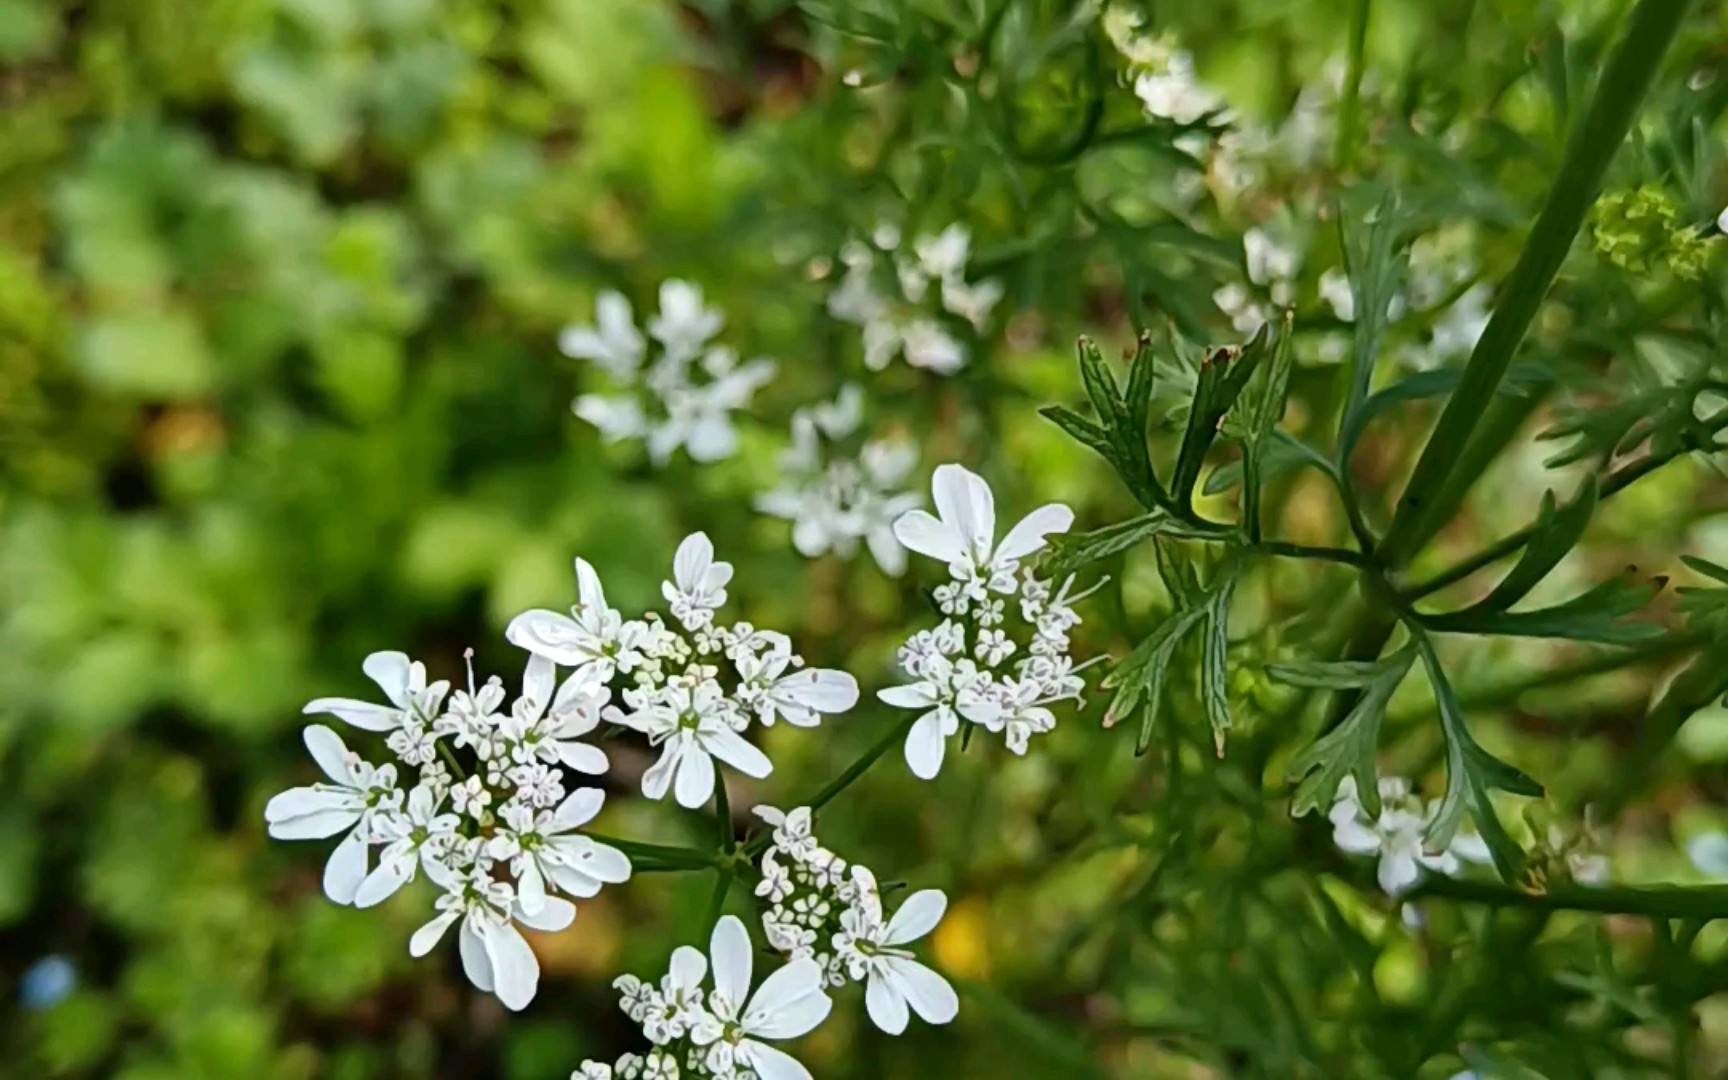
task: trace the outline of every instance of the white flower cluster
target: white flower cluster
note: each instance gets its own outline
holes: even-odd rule
[[[793,522],[792,538],[795,549],[809,559],[831,551],[849,559],[863,542],[885,574],[898,577],[905,569],[905,552],[893,534],[892,523],[903,513],[920,505],[921,496],[902,489],[917,460],[917,448],[907,441],[877,438],[866,440],[854,455],[841,452],[838,447],[858,432],[862,422],[863,394],[856,385],[847,384],[831,402],[795,411],[791,425],[791,446],[780,455],[780,485],[755,499],[760,512]]]
[[[602,718],[644,734],[661,755],[642,777],[642,794],[658,801],[671,790],[680,806],[700,807],[714,794],[716,759],[758,780],[772,773],[772,761],[743,737],[753,722],[770,727],[779,719],[800,727],[815,727],[823,716],[845,712],[856,704],[859,689],[853,676],[837,670],[807,668],[785,635],[741,622],[728,626],[715,622],[715,610],[725,603],[733,566],[714,560],[712,544],[704,533],[694,533],[681,542],[674,559],[674,580],[661,586],[673,620],[654,615],[628,620],[608,605],[598,573],[583,558],[575,561],[579,601],[567,614],[544,610],[526,611],[508,624],[506,638],[536,656],[575,669],[566,683],[600,688]],[[609,687],[622,682],[616,703]]]
[[[784,813],[772,807],[758,806],[755,812],[774,828],[772,845],[763,853],[756,895],[770,904],[762,919],[769,945],[793,959],[814,961],[831,988],[859,982],[866,984],[866,1008],[874,1024],[886,1033],[898,1035],[908,1027],[909,1008],[930,1024],[948,1024],[958,1013],[958,999],[948,981],[916,959],[906,946],[931,932],[946,912],[947,898],[940,890],[923,890],[908,897],[891,918],[884,918],[879,887],[870,869],[852,864],[820,845],[812,831],[813,815],[807,806]]]
[[[1069,632],[1080,620],[1072,606],[1083,597],[1070,594],[1071,576],[1057,589],[1020,563],[1046,546],[1048,535],[1067,531],[1074,518],[1070,508],[1051,503],[1029,513],[996,544],[994,498],[987,482],[958,464],[937,467],[932,486],[938,517],[917,509],[898,519],[894,531],[904,547],[946,563],[951,579],[935,591],[935,601],[945,618],[936,628],[917,632],[899,649],[898,662],[913,682],[879,691],[879,699],[892,706],[922,711],[908,733],[904,756],[915,775],[930,780],[941,770],[947,738],[960,730],[961,719],[1003,736],[1010,751],[1024,755],[1030,736],[1051,731],[1056,721],[1050,705],[1080,698],[1085,684],[1070,656]]]
[[[374,765],[350,750],[332,728],[313,723],[303,732],[306,745],[326,780],[275,795],[265,807],[269,833],[277,839],[325,839],[346,832],[324,868],[324,891],[337,904],[371,907],[392,895],[421,871],[440,889],[435,916],[412,936],[409,952],[422,957],[458,922],[462,962],[469,980],[513,1009],[522,1009],[537,992],[538,962],[516,923],[540,930],[562,930],[574,920],[575,906],[562,896],[591,899],[606,884],[627,881],[632,867],[626,855],[579,832],[600,811],[605,795],[594,787],[565,788],[565,769],[596,775],[609,768],[605,753],[578,740],[598,727],[604,695],[592,681],[571,680],[555,691],[556,671],[549,659],[529,660],[520,696],[505,710],[506,692],[498,679],[451,694],[448,682],[427,683],[425,668],[398,651],[369,655],[362,668],[384,693],[387,705],[330,697],[308,703],[306,713],[332,715],[356,728],[381,734],[398,764]],[[460,750],[469,761],[460,777],[444,761],[458,762]],[[398,765],[417,774],[411,787],[398,780]]]
[[[942,313],[963,319],[981,333],[1004,292],[999,281],[968,282],[965,277],[970,256],[970,234],[964,226],[955,223],[934,236],[921,236],[912,243],[910,254],[900,251],[901,232],[889,224],[877,227],[870,243],[853,240],[840,253],[845,269],[827,304],[831,316],[863,327],[864,361],[871,370],[882,370],[899,354],[912,366],[944,375],[953,374],[968,362],[964,344],[945,328]]]
[[[1302,250],[1279,237],[1268,227],[1253,227],[1242,236],[1248,282],[1270,296],[1273,305],[1285,306],[1295,301],[1296,279],[1302,264]],[[1213,295],[1214,304],[1229,317],[1235,330],[1243,334],[1252,334],[1274,316],[1274,310],[1256,296],[1255,292],[1241,282],[1232,282],[1218,288]]]
[[[1353,778],[1347,776],[1339,785],[1329,816],[1334,828],[1334,841],[1341,850],[1356,855],[1379,855],[1377,874],[1381,889],[1394,899],[1411,889],[1429,871],[1454,877],[1466,862],[1482,864],[1492,861],[1485,843],[1478,835],[1460,830],[1446,850],[1432,855],[1424,849],[1423,837],[1438,807],[1438,802],[1425,802],[1402,777],[1381,777],[1377,785],[1381,803],[1380,815],[1371,819],[1361,802]]]
[[[601,293],[596,304],[596,325],[567,327],[560,336],[559,347],[565,355],[595,363],[613,382],[613,392],[579,396],[572,407],[577,416],[594,425],[607,441],[645,440],[651,461],[661,466],[682,446],[697,463],[722,460],[735,452],[738,440],[730,414],[748,406],[755,392],[773,378],[774,362],[762,358],[741,363],[735,349],[711,343],[724,324],[722,313],[706,306],[700,288],[685,281],[668,280],[659,287],[659,312],[647,321],[648,336],[658,345],[658,355],[650,361],[648,341],[637,328],[629,300],[615,290]]]
[[[774,972],[752,993],[753,947],[743,923],[731,915],[718,920],[711,936],[709,956],[688,945],[674,951],[667,972],[656,986],[626,974],[615,981],[624,1011],[654,1047],[646,1055],[626,1054],[611,1065],[586,1060],[570,1080],[808,1080],[812,1076],[801,1063],[769,1043],[798,1038],[822,1024],[832,1009],[832,1000],[825,994],[822,973],[812,960],[794,960]]]
[[[1491,286],[1475,280],[1478,268],[1470,252],[1473,242],[1469,229],[1447,228],[1418,237],[1409,250],[1409,280],[1406,289],[1389,302],[1388,317],[1395,323],[1413,313],[1428,322],[1425,333],[1413,334],[1399,344],[1394,353],[1403,365],[1418,371],[1432,370],[1471,352],[1485,330],[1490,316]],[[1328,268],[1319,278],[1319,294],[1340,321],[1353,322],[1356,314],[1348,277],[1340,267]],[[1331,357],[1342,358],[1346,350],[1341,338]]]

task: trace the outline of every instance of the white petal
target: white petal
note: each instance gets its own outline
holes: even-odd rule
[[[942,522],[958,532],[963,539],[968,554],[986,555],[994,542],[994,512],[992,491],[982,478],[957,464],[947,464],[938,467],[933,474],[932,489],[935,504]]]
[[[333,715],[354,727],[369,731],[380,732],[390,731],[400,726],[401,717],[399,710],[391,706],[386,706],[344,698],[320,698],[312,701],[303,707],[303,713]]]
[[[902,1034],[908,1025],[909,1017],[906,1001],[891,979],[872,973],[869,978],[866,991],[867,1011],[872,1021],[880,1030],[892,1035]]]
[[[353,903],[357,890],[368,874],[369,847],[358,829],[349,833],[333,851],[325,866],[323,877],[323,890],[334,903],[345,905]]]
[[[367,908],[375,905],[390,897],[414,877],[419,857],[407,843],[399,846],[394,845],[384,853],[378,866],[369,873],[356,891],[353,902],[357,908]]]
[[[594,612],[603,612],[608,610],[601,581],[594,567],[581,557],[574,559],[574,566],[580,604],[584,616]]]
[[[879,690],[877,696],[880,701],[895,707],[927,709],[936,703],[936,697],[928,683],[914,683]]]
[[[515,912],[516,919],[524,925],[543,932],[557,932],[567,929],[576,918],[576,906],[562,897],[548,896],[544,901],[543,905],[537,912],[529,913],[519,910]]]
[[[1449,852],[1458,858],[1468,862],[1484,865],[1492,863],[1492,855],[1485,841],[1479,834],[1460,831],[1454,838],[1449,848]]]
[[[602,809],[605,798],[605,792],[599,788],[585,787],[571,792],[560,805],[554,815],[554,821],[561,831],[578,827],[591,821]]]
[[[886,927],[885,943],[889,945],[901,945],[924,937],[939,923],[945,913],[947,902],[945,894],[941,890],[927,889],[913,894],[903,902]]]
[[[756,779],[762,779],[771,774],[773,767],[771,760],[759,749],[745,740],[741,735],[729,729],[721,729],[713,732],[703,732],[700,737],[703,745],[707,751],[736,770]]]
[[[742,1019],[742,1026],[749,1035],[781,1041],[801,1037],[821,1024],[831,1012],[832,1002],[823,990],[824,975],[820,966],[811,958],[798,958],[778,969],[767,978],[751,999]]]
[[[581,630],[571,618],[556,612],[536,609],[521,613],[511,620],[505,631],[506,639],[514,645],[563,665],[574,667],[590,659],[579,646],[582,636]]]
[[[331,808],[299,816],[291,816],[268,822],[268,833],[272,838],[282,840],[307,840],[326,839],[351,828],[361,817],[359,810]]]
[[[557,743],[557,755],[559,760],[565,767],[589,775],[600,776],[609,771],[609,759],[604,750],[589,744],[567,741]]]
[[[1334,842],[1341,850],[1354,854],[1370,854],[1380,851],[1382,839],[1378,833],[1354,817],[1334,821]]]
[[[715,772],[712,758],[702,747],[693,747],[684,754],[676,775],[674,795],[679,805],[689,809],[700,808],[712,797],[715,783]]]
[[[896,538],[892,529],[875,528],[870,531],[866,538],[867,547],[883,573],[891,577],[899,577],[904,573],[906,566],[906,550]]]
[[[464,919],[458,932],[459,951],[465,973],[471,983],[484,992],[493,992],[495,982],[491,959],[486,949],[484,941],[473,919]]]
[[[1383,854],[1379,862],[1377,875],[1380,886],[1390,896],[1397,896],[1415,883],[1421,875],[1421,870],[1416,858],[1401,852]]]
[[[710,947],[714,988],[729,1001],[740,1006],[748,998],[752,977],[753,959],[750,938],[742,922],[734,916],[728,915],[717,921],[711,936]]]
[[[407,654],[396,651],[384,651],[370,654],[363,662],[362,669],[384,692],[387,698],[400,709],[410,708],[409,692],[411,688],[413,664]]]
[[[674,577],[677,588],[686,593],[694,592],[700,587],[713,558],[713,545],[704,532],[696,532],[686,537],[676,551],[674,561]]]
[[[952,986],[940,975],[925,965],[905,957],[894,956],[887,959],[896,986],[912,1009],[929,1024],[947,1024],[957,1015],[959,1005],[958,998]]]
[[[939,773],[945,754],[945,738],[940,710],[931,710],[918,719],[909,731],[905,745],[905,758],[914,775],[926,780],[932,779]]]
[[[1047,536],[1052,533],[1066,533],[1072,525],[1075,516],[1070,508],[1061,504],[1051,503],[1034,510],[1012,528],[994,554],[992,561],[999,564],[1005,561],[1022,559],[1045,546]]]
[[[737,449],[739,441],[736,430],[724,414],[706,414],[686,432],[686,447],[692,460],[699,463],[706,463],[719,461],[731,456]]]
[[[487,921],[480,932],[491,964],[497,998],[509,1009],[519,1012],[531,1002],[537,991],[539,972],[538,962],[530,946],[512,924]]]
[[[348,751],[342,739],[331,728],[314,724],[307,727],[303,733],[303,741],[314,760],[329,779],[339,785],[352,786],[353,779],[348,759]]]
[[[780,680],[775,687],[777,694],[784,693],[793,700],[818,712],[831,715],[848,711],[856,705],[859,697],[859,689],[856,679],[848,673],[830,669],[805,669]]]
[[[672,953],[668,970],[676,987],[688,989],[699,986],[706,976],[708,967],[707,959],[701,951],[689,946],[680,946]]]
[[[794,1058],[782,1051],[762,1043],[747,1039],[739,1046],[739,1053],[760,1080],[814,1080],[809,1070]]]
[[[451,924],[459,917],[456,912],[443,912],[417,929],[410,939],[409,946],[410,955],[416,958],[423,957],[433,949]]]
[[[521,696],[532,703],[531,717],[536,720],[543,714],[553,698],[556,685],[556,666],[552,660],[540,654],[531,654],[525,669]]]
[[[283,823],[314,816],[345,815],[352,821],[358,818],[360,797],[350,790],[337,790],[326,787],[302,786],[279,793],[271,798],[265,807],[265,820],[272,824]],[[299,838],[323,838],[311,836]],[[324,835],[335,835],[333,831]]]
[[[687,749],[685,742],[680,739],[672,739],[663,744],[660,758],[643,773],[642,790],[644,797],[653,800],[663,799],[671,786],[673,778]]]
[[[940,521],[921,508],[904,514],[893,523],[893,536],[906,548],[946,563],[962,561],[969,557],[966,539],[959,530]]]
[[[526,864],[517,880],[517,903],[522,913],[530,917],[540,912],[546,903],[547,895],[544,878],[539,868],[537,860],[531,858],[524,861]]]

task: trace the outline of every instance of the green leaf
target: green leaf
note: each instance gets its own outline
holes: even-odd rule
[[[1230,572],[1219,584],[1206,605],[1201,672],[1201,692],[1208,719],[1213,731],[1215,741],[1221,755],[1225,736],[1233,724],[1228,701],[1228,621],[1229,607],[1236,581],[1236,575]]]
[[[1381,338],[1389,321],[1389,305],[1402,288],[1406,270],[1405,261],[1397,254],[1403,226],[1396,195],[1391,189],[1365,184],[1345,194],[1339,213],[1341,241],[1350,282],[1355,318],[1353,344],[1349,370],[1349,389],[1340,424],[1337,457],[1341,473],[1367,421],[1363,414],[1368,400]]]
[[[1292,814],[1299,817],[1317,809],[1324,812],[1335,799],[1338,786],[1346,776],[1354,778],[1359,799],[1370,814],[1379,813],[1378,779],[1375,766],[1380,730],[1388,702],[1412,666],[1415,655],[1413,647],[1406,646],[1378,660],[1276,665],[1268,669],[1274,678],[1300,686],[1338,690],[1361,689],[1352,708],[1337,726],[1314,741],[1293,759],[1288,770],[1289,781],[1296,784],[1291,805]]]
[[[1597,479],[1593,476],[1586,480],[1576,496],[1563,510],[1556,511],[1553,492],[1546,492],[1543,497],[1533,535],[1515,566],[1489,594],[1470,610],[1485,611],[1507,610],[1539,583],[1579,541],[1592,516],[1599,494]]]
[[[1170,536],[1193,539],[1217,538],[1217,533],[1182,522],[1160,509],[1122,522],[1085,533],[1058,537],[1053,544],[1055,554],[1048,566],[1048,576],[1058,580],[1088,565],[1134,547],[1156,536]]]
[[[1069,410],[1053,406],[1040,411],[1071,435],[1103,456],[1142,506],[1149,510],[1169,507],[1168,498],[1153,469],[1147,435],[1153,391],[1154,354],[1149,337],[1142,337],[1130,364],[1126,398],[1097,345],[1083,336],[1078,343],[1079,368],[1087,396],[1098,419],[1092,422]]]
[[[1562,604],[1527,612],[1505,612],[1484,602],[1464,610],[1443,615],[1421,617],[1424,626],[1439,632],[1563,639],[1621,645],[1645,642],[1666,633],[1660,624],[1623,621],[1625,617],[1644,607],[1664,583],[1645,584],[1617,576]]]
[[[1294,436],[1281,430],[1273,430],[1261,445],[1259,469],[1262,484],[1285,477],[1308,465],[1319,468],[1330,476],[1336,476],[1333,463],[1316,449]],[[1244,462],[1239,460],[1227,463],[1211,471],[1202,487],[1203,494],[1216,495],[1240,484],[1244,474]]]
[[[1461,381],[1463,368],[1451,367],[1414,374],[1371,394],[1349,418],[1340,431],[1341,442],[1353,447],[1371,422],[1396,406],[1407,402],[1445,395],[1453,391]],[[1497,394],[1525,397],[1536,387],[1551,381],[1553,376],[1546,368],[1533,364],[1515,366],[1509,371],[1506,379],[1497,389]]]
[[[1425,847],[1431,852],[1442,851],[1452,842],[1468,810],[1490,851],[1496,869],[1507,884],[1517,884],[1525,855],[1501,824],[1488,793],[1496,789],[1527,797],[1541,797],[1544,789],[1524,773],[1488,753],[1471,735],[1454,692],[1429,638],[1419,628],[1411,627],[1413,641],[1428,674],[1442,722],[1446,746],[1447,780],[1445,791],[1425,834]]]
[[[1269,327],[1264,327],[1246,347],[1223,347],[1213,350],[1202,360],[1197,389],[1179,450],[1176,468],[1170,489],[1180,512],[1186,512],[1191,505],[1193,491],[1207,453],[1218,436],[1220,423],[1243,390],[1257,366],[1268,354],[1267,340],[1271,332]]]
[[[1118,690],[1106,712],[1105,727],[1111,727],[1133,713],[1144,702],[1141,726],[1136,741],[1135,755],[1143,755],[1150,746],[1162,704],[1164,679],[1175,652],[1188,632],[1199,623],[1206,613],[1202,606],[1176,612],[1162,623],[1103,680],[1103,688]]]

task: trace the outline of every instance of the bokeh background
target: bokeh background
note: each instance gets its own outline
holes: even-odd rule
[[[620,972],[650,973],[699,930],[710,878],[656,874],[588,901],[570,932],[534,940],[547,977],[530,1011],[513,1017],[462,981],[452,948],[415,963],[405,949],[428,899],[416,889],[367,913],[331,906],[318,891],[321,850],[265,840],[263,801],[305,776],[298,710],[312,696],[365,693],[361,657],[399,647],[454,679],[470,646],[479,669],[514,680],[523,657],[500,634],[517,610],[570,603],[572,555],[595,562],[620,609],[654,604],[679,536],[703,528],[737,567],[736,613],[792,633],[812,662],[852,669],[869,692],[890,680],[893,647],[926,616],[918,572],[896,582],[863,561],[804,560],[750,501],[772,475],[789,413],[859,374],[855,329],[826,318],[823,260],[883,219],[914,229],[969,224],[978,267],[1007,283],[1002,315],[963,374],[943,382],[899,366],[870,380],[872,410],[922,446],[923,466],[962,459],[990,475],[1006,508],[1065,498],[1093,525],[1118,519],[1128,503],[1102,466],[1034,412],[1078,397],[1070,343],[1084,329],[1118,346],[1143,322],[1233,338],[1213,290],[1241,277],[1242,229],[1278,217],[1313,247],[1300,301],[1317,335],[1296,387],[1322,413],[1331,384],[1315,276],[1338,251],[1328,225],[1300,220],[1337,184],[1324,165],[1291,164],[1253,190],[1182,182],[1181,124],[1132,125],[1140,110],[1081,4],[803,4],[772,0],[0,0],[0,1046],[7,1075],[175,1080],[486,1076],[539,1080],[632,1047],[608,983]],[[953,903],[931,949],[966,1001],[954,1029],[876,1037],[853,1000],[803,1050],[818,1076],[1195,1076],[1181,1050],[1194,1041],[1254,1075],[1300,1075],[1316,1059],[1352,1076],[1352,1038],[1317,1026],[1351,1000],[1308,887],[1238,903],[1227,880],[1268,878],[1291,829],[1255,778],[1221,765],[1185,792],[1157,784],[1125,735],[1103,736],[1096,703],[1026,760],[975,750],[957,759],[934,794],[891,756],[823,819],[823,841],[892,877],[947,889]],[[1390,116],[1409,99],[1412,139],[1374,120],[1384,175],[1466,230],[1461,242],[1490,281],[1506,270],[1558,159],[1565,121],[1623,3],[1377,3],[1366,98]],[[558,330],[590,318],[598,290],[620,288],[644,308],[666,276],[696,280],[728,315],[730,341],[781,366],[742,423],[743,450],[726,463],[655,470],[632,448],[607,446],[569,411],[589,374],[557,354]],[[1520,681],[1557,654],[1498,642],[1465,654],[1465,698],[1482,703],[1497,749],[1521,734],[1564,816],[1602,789],[1671,652],[1597,682],[1530,697]],[[1348,2],[1279,0],[1159,12],[1242,114],[1275,129],[1347,49]],[[1577,572],[1636,561],[1669,572],[1679,551],[1728,555],[1728,488],[1703,460],[1678,464],[1607,509]],[[1678,845],[1720,819],[1728,717],[1697,716],[1613,853],[1629,877],[1698,881]],[[888,716],[870,704],[816,732],[771,730],[776,777],[732,796],[735,808],[810,791],[875,739]],[[1255,594],[1266,619],[1235,676],[1250,726],[1290,620],[1329,612],[1349,580],[1298,567]],[[1164,602],[1151,564],[1127,559],[1089,617],[1082,654],[1123,650]],[[1506,507],[1534,508],[1552,449],[1529,440],[1512,449],[1446,551],[1506,532]],[[701,824],[631,795],[642,759],[620,745],[603,832],[682,844]],[[1433,956],[1371,912],[1388,1025],[1422,1001]],[[1690,26],[1663,94],[1728,54],[1719,10]],[[1722,202],[1720,124],[1675,201],[1693,219]],[[1325,493],[1296,485],[1278,519],[1314,543],[1341,535]],[[1570,298],[1610,323],[1615,297],[1585,251]],[[1368,480],[1405,458],[1412,435],[1395,427],[1360,455]],[[1108,146],[1069,139],[1093,109],[1131,134]],[[1160,880],[1148,838],[1174,836],[1173,876]],[[1000,6],[990,50],[966,36]]]

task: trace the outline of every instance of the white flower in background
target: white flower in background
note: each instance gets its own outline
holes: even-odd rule
[[[624,1011],[655,1047],[644,1058],[628,1053],[611,1066],[588,1060],[572,1076],[572,1080],[638,1080],[810,1080],[811,1074],[799,1061],[769,1043],[799,1038],[818,1027],[833,1009],[819,968],[809,959],[797,959],[774,971],[753,991],[753,947],[743,923],[731,915],[719,919],[711,936],[708,956],[686,945],[674,951],[667,974],[657,986],[627,975],[615,981]]]
[[[428,684],[424,667],[400,652],[388,651],[370,654],[363,662],[362,669],[382,690],[390,704],[383,706],[346,698],[319,698],[307,704],[302,711],[306,714],[331,714],[355,727],[372,732],[390,732],[399,728],[427,726],[439,714],[443,700],[449,690],[449,682],[442,680]]]
[[[1268,229],[1258,227],[1247,230],[1243,238],[1245,265],[1249,280],[1256,285],[1268,289],[1275,304],[1287,305],[1294,299],[1296,278],[1302,264],[1302,251],[1295,245],[1274,237]]]
[[[1428,350],[1433,366],[1471,353],[1485,330],[1491,314],[1488,305],[1493,291],[1487,284],[1477,284],[1469,288],[1452,303],[1434,322],[1431,329]]]
[[[339,736],[329,728],[316,724],[306,727],[303,736],[306,747],[329,782],[290,789],[271,798],[264,811],[269,833],[275,839],[324,839],[347,832],[328,859],[322,881],[327,897],[339,904],[351,904],[368,873],[370,846],[378,840],[378,819],[396,813],[403,798],[396,786],[396,771],[393,765],[374,766],[348,750]]]
[[[1716,220],[1716,225],[1719,231],[1724,234],[1728,234],[1728,207],[1725,207]]]
[[[1106,32],[1120,53],[1128,60],[1134,91],[1149,115],[1184,125],[1194,124],[1213,114],[1227,114],[1225,103],[1219,94],[1198,79],[1191,53],[1179,48],[1173,35],[1147,35],[1139,15],[1119,9],[1106,14]]]
[[[1234,330],[1243,335],[1253,334],[1272,317],[1273,313],[1270,307],[1255,298],[1247,286],[1239,282],[1231,282],[1218,288],[1212,295],[1215,306],[1228,317]]]
[[[631,875],[626,856],[577,833],[599,810],[604,796],[588,787],[565,796],[565,769],[598,774],[608,767],[605,753],[578,740],[595,729],[610,695],[594,661],[559,688],[553,660],[536,654],[527,662],[521,695],[507,708],[504,683],[495,677],[477,685],[470,667],[467,687],[450,694],[446,682],[427,686],[423,669],[399,653],[379,653],[368,659],[367,670],[386,690],[394,709],[337,699],[319,699],[307,711],[330,712],[387,735],[386,744],[413,782],[399,789],[396,764],[373,766],[349,750],[330,728],[311,724],[304,732],[305,743],[329,782],[291,789],[272,798],[264,811],[270,834],[280,839],[327,838],[348,830],[325,866],[325,892],[338,903],[370,908],[395,894],[422,872],[442,891],[434,916],[409,942],[412,955],[422,956],[456,923],[465,973],[476,986],[518,1010],[534,995],[539,968],[516,923],[547,931],[564,929],[574,917],[574,906],[550,890],[585,899]]]
[[[659,348],[659,355],[650,359],[646,339],[635,326],[629,302],[617,292],[602,293],[597,302],[596,327],[569,327],[560,335],[560,348],[566,355],[596,364],[614,385],[609,392],[582,394],[572,405],[576,415],[596,427],[607,441],[644,440],[652,463],[662,465],[682,447],[695,462],[711,462],[733,455],[738,439],[731,415],[748,408],[755,392],[772,379],[775,364],[762,358],[741,363],[735,350],[710,344],[725,324],[721,313],[707,305],[697,285],[671,279],[660,286],[659,311],[647,320],[648,334]]]
[[[1334,841],[1341,850],[1356,855],[1379,855],[1377,875],[1382,890],[1395,899],[1417,884],[1427,871],[1453,876],[1460,872],[1463,862],[1485,863],[1490,860],[1486,846],[1478,836],[1460,831],[1446,851],[1431,855],[1424,849],[1423,836],[1439,804],[1425,804],[1400,777],[1381,777],[1378,784],[1382,812],[1371,820],[1358,796],[1353,778],[1348,777],[1340,784],[1329,817],[1334,827]]]
[[[971,256],[969,231],[961,224],[951,224],[937,233],[919,236],[912,242],[910,254],[899,251],[900,231],[892,226],[878,226],[869,245],[855,240],[842,247],[841,262],[846,267],[827,304],[830,315],[862,327],[864,360],[870,371],[882,370],[898,355],[910,365],[945,376],[964,368],[968,358],[965,344],[948,329],[946,316],[965,320],[976,333],[983,333],[1004,292],[1000,282],[988,279],[969,282],[966,276]]]
[[[1685,842],[1686,855],[1698,872],[1714,880],[1728,880],[1728,834],[1713,830],[1694,835]]]
[[[1320,297],[1332,310],[1336,318],[1344,322],[1354,322],[1354,296],[1348,276],[1342,268],[1330,267],[1321,274],[1318,284]]]
[[[932,969],[917,961],[906,945],[930,933],[946,911],[946,896],[938,890],[922,890],[906,898],[891,919],[884,921],[879,888],[872,873],[861,865],[852,868],[855,902],[841,917],[843,931],[833,941],[853,980],[866,982],[866,1008],[874,1024],[886,1033],[898,1035],[908,1024],[908,1006],[929,1024],[947,1024],[958,1013],[958,999],[950,984]]]
[[[609,290],[601,293],[596,300],[596,326],[568,326],[559,336],[559,350],[571,358],[591,361],[599,365],[616,379],[623,380],[633,375],[642,364],[646,353],[645,340],[635,325],[632,309],[628,299],[616,291]]]
[[[920,712],[908,732],[904,755],[913,774],[928,780],[939,773],[948,739],[967,721],[1001,736],[1012,753],[1025,754],[1032,735],[1048,732],[1056,724],[1052,704],[1078,699],[1085,685],[1068,654],[1071,629],[1081,621],[1072,606],[1084,597],[1070,594],[1072,578],[1057,589],[1020,563],[1044,549],[1051,534],[1067,531],[1073,521],[1070,508],[1052,503],[1030,512],[997,543],[993,493],[983,479],[954,463],[937,468],[932,484],[937,516],[915,509],[897,520],[894,532],[906,548],[943,562],[951,579],[935,590],[934,599],[945,620],[934,629],[915,632],[899,650],[899,661],[910,682],[878,691],[879,699],[892,706]]]
[[[851,456],[840,449],[861,427],[862,393],[855,385],[847,384],[832,401],[793,413],[790,446],[779,458],[780,480],[775,488],[757,497],[756,506],[760,512],[792,522],[792,543],[799,553],[812,559],[830,551],[849,559],[864,545],[884,572],[894,577],[905,571],[905,552],[893,534],[893,521],[922,502],[917,494],[902,490],[918,458],[916,447],[904,440],[869,439]]]
[[[518,740],[517,765],[556,761],[581,770],[589,760],[585,751],[547,750],[569,737],[589,732],[602,719],[644,734],[660,755],[641,780],[644,796],[658,800],[671,793],[682,806],[697,808],[714,795],[716,759],[753,778],[769,776],[773,763],[744,736],[754,721],[768,727],[782,717],[796,726],[816,726],[822,716],[848,711],[857,701],[857,682],[844,672],[806,667],[786,636],[743,623],[728,625],[715,621],[716,610],[726,602],[733,571],[729,563],[715,559],[713,545],[704,533],[688,535],[675,553],[673,581],[663,583],[662,592],[675,618],[626,619],[607,605],[600,579],[588,562],[576,560],[580,602],[568,616],[545,610],[528,611],[511,622],[505,636],[543,661],[577,669],[558,690],[544,723],[531,706],[508,727],[525,732]],[[524,697],[542,701],[555,678],[542,674]],[[508,774],[524,789],[531,776],[517,768]],[[519,799],[542,810],[549,797]]]

